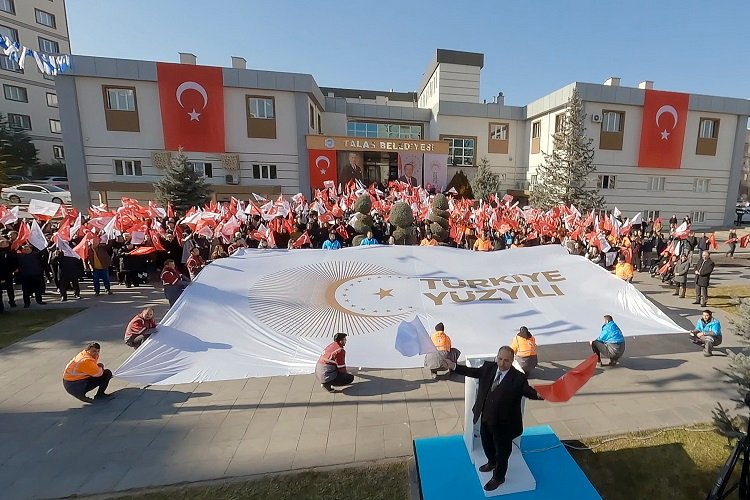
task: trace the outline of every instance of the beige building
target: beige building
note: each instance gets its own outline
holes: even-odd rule
[[[24,69],[21,69],[5,55],[0,54],[0,82],[2,82],[2,96],[0,96],[0,111],[6,118],[11,126],[26,130],[34,142],[38,150],[38,157],[41,162],[52,162],[56,160],[64,160],[64,150],[54,77],[42,74],[32,59],[27,61]],[[64,0],[0,0],[0,33],[29,48],[51,54],[70,54],[70,46],[66,13]]]

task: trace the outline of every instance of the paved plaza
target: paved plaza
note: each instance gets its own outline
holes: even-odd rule
[[[65,365],[88,339],[102,342],[102,361],[113,370],[133,352],[121,342],[125,323],[145,305],[154,305],[159,319],[167,310],[160,287],[125,288],[114,286],[115,295],[94,297],[89,281],[85,283],[84,300],[51,307],[87,306],[84,311],[41,332],[0,351],[0,487],[3,499],[50,498],[101,493],[211,479],[252,476],[265,473],[369,462],[412,455],[412,440],[417,437],[454,434],[463,432],[464,386],[460,376],[433,381],[424,370],[362,370],[354,385],[332,395],[322,390],[311,375],[252,379],[184,385],[142,387],[114,379],[109,388],[117,397],[106,404],[83,405],[65,393],[60,380]],[[709,421],[714,404],[734,396],[734,389],[723,381],[714,368],[727,368],[726,349],[740,345],[734,335],[728,334],[714,357],[706,358],[684,335],[661,335],[629,339],[621,367],[603,369],[568,403],[527,402],[525,425],[550,424],[562,440]],[[671,295],[672,291],[644,273],[637,276],[636,285],[682,327],[689,329],[699,315],[699,307]],[[587,343],[541,347],[537,382],[553,380],[591,354]],[[732,261],[718,255],[713,285],[747,283],[750,253],[742,252]],[[716,314],[728,331],[727,314],[719,310]]]

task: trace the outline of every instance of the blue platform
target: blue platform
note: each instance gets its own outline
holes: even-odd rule
[[[551,427],[545,426],[526,428],[521,438],[521,449],[523,456],[537,483],[536,490],[493,497],[504,500],[601,500],[601,497],[564,447],[560,446],[544,451],[537,452],[531,451],[549,448],[561,444]],[[414,444],[421,491],[423,500],[463,500],[486,499],[485,493],[466,449],[462,435],[416,439]]]

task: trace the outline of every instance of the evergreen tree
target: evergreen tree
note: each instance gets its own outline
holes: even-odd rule
[[[432,222],[429,227],[435,239],[439,242],[445,242],[449,237],[450,230],[449,221],[450,214],[448,210],[449,206],[448,200],[444,194],[438,192],[433,199],[432,210],[428,217],[431,222]]]
[[[736,386],[739,398],[733,399],[737,404],[737,409],[743,408],[745,395],[750,391],[750,356],[742,352],[735,352],[729,351],[730,362],[727,370],[717,370],[726,377],[728,382]],[[714,424],[717,430],[729,438],[737,438],[745,435],[748,421],[747,408],[742,409],[739,414],[734,415],[719,402],[713,412]],[[739,299],[737,319],[731,318],[728,323],[736,335],[740,337],[740,342],[745,345],[750,345],[750,299],[744,298]]]
[[[479,163],[476,175],[471,182],[472,189],[475,199],[482,199],[487,200],[491,194],[499,193],[501,183],[500,176],[492,171],[491,169],[489,160],[484,156]]]
[[[531,205],[538,208],[548,209],[561,204],[569,205],[574,203],[580,211],[604,208],[604,201],[596,187],[587,187],[587,181],[596,168],[593,163],[594,155],[593,140],[586,136],[583,103],[576,89],[569,99],[562,123],[561,130],[555,134],[553,152],[549,153],[543,152],[544,162],[536,168],[538,184],[533,187],[530,199]]]
[[[0,113],[0,162],[4,162],[4,169],[6,173],[23,171],[27,174],[31,173],[32,168],[38,164],[38,152],[31,139],[25,130],[15,128],[10,126],[4,116]]]
[[[164,177],[155,184],[157,198],[162,205],[166,207],[168,203],[172,204],[176,212],[184,213],[193,206],[201,207],[207,202],[209,195],[209,189],[204,178],[196,173],[181,148],[177,156],[171,160]]]
[[[358,197],[353,206],[355,213],[350,223],[351,225],[357,233],[352,240],[352,246],[359,246],[364,238],[365,239],[368,231],[372,231],[373,221],[370,212],[372,209],[372,201],[369,194],[363,194]]]
[[[454,188],[458,194],[458,197],[469,199],[473,199],[474,197],[472,189],[471,184],[468,178],[460,169],[453,177],[446,187],[445,192],[447,192]]]

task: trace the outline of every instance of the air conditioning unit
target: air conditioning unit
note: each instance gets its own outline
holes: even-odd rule
[[[226,184],[233,185],[238,185],[240,182],[240,178],[239,174],[228,174],[226,175],[225,176],[225,180]]]
[[[591,115],[591,118],[592,122],[597,123],[601,123],[602,121],[602,115],[599,113],[595,113]]]

